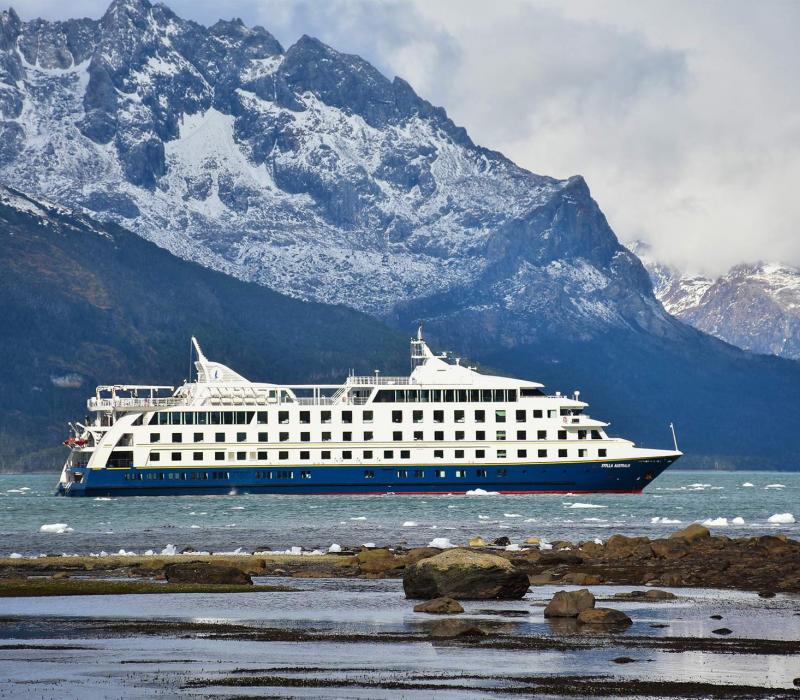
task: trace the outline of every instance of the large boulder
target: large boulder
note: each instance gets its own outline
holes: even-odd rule
[[[690,543],[694,543],[710,536],[710,530],[704,526],[698,523],[694,523],[674,533],[669,538],[676,539],[682,539]]]
[[[689,548],[687,541],[682,538],[669,538],[671,539],[656,540],[651,542],[650,546],[653,553],[656,557],[669,560],[680,559],[688,554]]]
[[[596,625],[615,626],[619,627],[632,625],[632,620],[624,613],[618,610],[607,608],[593,608],[582,611],[578,616],[578,624]]]
[[[405,559],[396,556],[390,551],[386,549],[364,549],[358,553],[355,557],[360,573],[367,574],[381,574],[401,567],[405,565]]]
[[[231,566],[202,562],[170,563],[163,568],[168,583],[212,584],[229,585],[252,585],[251,576],[238,568]]]
[[[464,609],[457,601],[452,598],[446,597],[440,597],[417,605],[413,608],[414,612],[420,612],[432,614],[456,614],[463,613]]]
[[[522,599],[529,587],[529,580],[525,572],[517,570],[510,561],[500,556],[463,549],[451,549],[429,558],[423,559],[406,567],[403,579],[404,590],[407,598],[419,598],[428,599],[446,596],[457,599]]]
[[[576,617],[582,612],[594,608],[595,604],[595,596],[587,589],[581,589],[576,591],[558,591],[553,597],[544,610],[544,617]]]

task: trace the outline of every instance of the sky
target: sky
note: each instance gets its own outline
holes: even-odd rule
[[[303,34],[315,36],[340,51],[362,55],[389,76],[405,77],[422,97],[445,108],[456,123],[465,126],[475,143],[500,151],[528,170],[561,178],[581,173],[621,241],[647,241],[654,257],[692,273],[721,274],[734,264],[764,260],[800,265],[800,25],[800,2],[793,0],[660,0],[502,0],[169,0],[165,2],[179,15],[206,24],[239,16],[247,25],[262,24],[287,47]],[[103,15],[109,0],[25,0],[14,7],[24,19],[40,16],[50,19]]]

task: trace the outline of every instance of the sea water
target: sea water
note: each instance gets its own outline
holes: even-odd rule
[[[521,545],[527,537],[537,536],[546,541],[606,539],[616,533],[662,537],[692,522],[705,522],[714,532],[734,537],[779,532],[800,538],[800,473],[689,471],[669,470],[639,495],[598,494],[592,495],[287,496],[260,495],[92,498],[64,498],[53,496],[57,475],[0,475],[0,555],[74,554],[161,551],[170,544],[179,552],[188,546],[201,551],[231,551],[286,550],[292,547],[325,550],[333,543],[347,547],[365,544],[422,546],[436,539],[458,545],[477,535],[488,541],[504,536]],[[770,522],[770,517],[789,513],[796,522]]]

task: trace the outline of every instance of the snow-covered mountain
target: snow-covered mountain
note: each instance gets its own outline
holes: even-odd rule
[[[740,264],[717,279],[683,274],[676,268],[657,262],[649,256],[646,246],[635,244],[630,247],[641,259],[650,274],[656,295],[669,313],[703,331],[744,349],[759,353],[776,355],[800,360],[800,270],[791,266],[773,263]]]

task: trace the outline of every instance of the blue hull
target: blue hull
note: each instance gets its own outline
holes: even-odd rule
[[[58,485],[57,495],[94,497],[261,494],[328,495],[357,494],[427,494],[460,493],[475,489],[514,494],[555,493],[638,493],[676,460],[677,456],[634,460],[593,462],[480,465],[407,465],[387,467],[324,466],[290,465],[275,467],[211,467],[168,469],[120,469],[78,470],[84,474],[80,482]],[[407,474],[400,479],[398,472]],[[373,475],[365,479],[367,471]],[[294,477],[281,476],[290,473]]]

